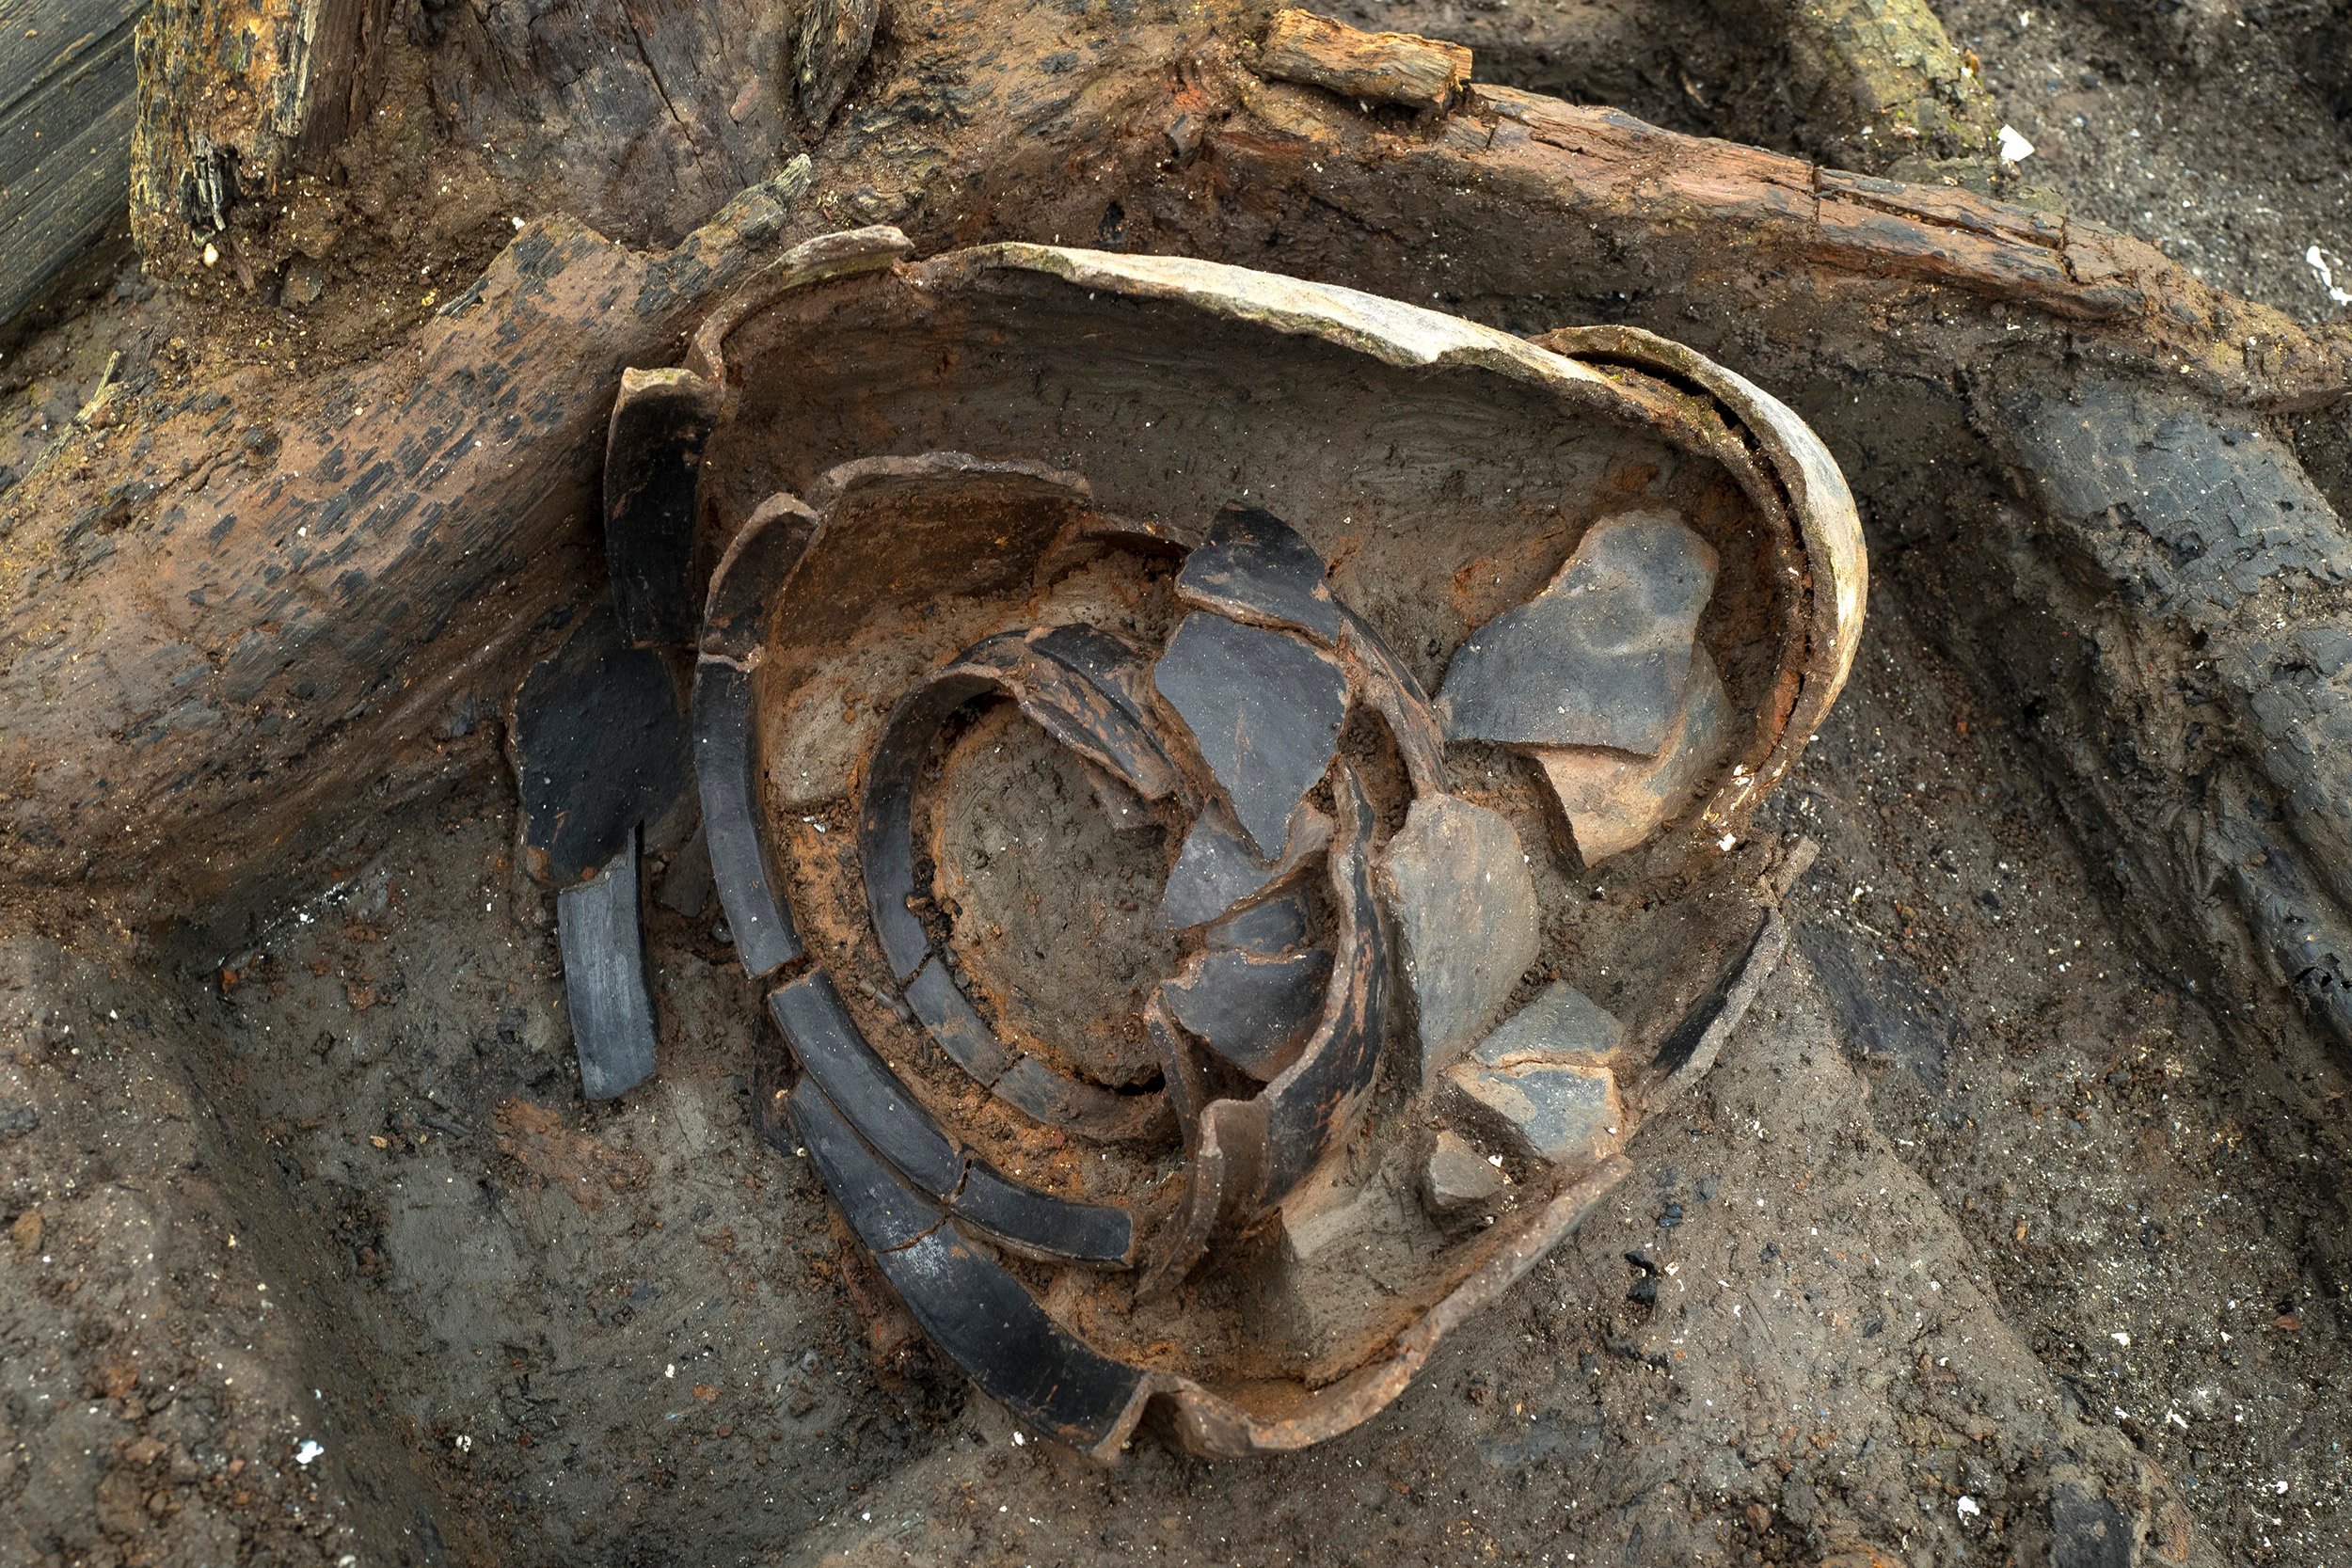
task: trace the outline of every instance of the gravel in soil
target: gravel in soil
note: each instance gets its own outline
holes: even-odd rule
[[[2202,279],[2310,323],[2344,322],[2352,300],[2352,13],[2330,0],[2201,0],[2156,7],[2074,0],[2023,6],[2001,0],[1943,0],[1935,7],[1955,44],[1974,53],[1999,114],[2035,148],[2020,174],[2060,194],[2068,214],[2151,242]]]

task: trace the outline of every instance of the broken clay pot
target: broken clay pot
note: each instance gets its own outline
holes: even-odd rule
[[[1630,1168],[1617,1148],[1770,969],[1768,848],[1740,849],[1740,829],[1835,700],[1858,638],[1865,568],[1851,498],[1817,439],[1769,396],[1668,342],[1614,330],[1580,356],[1392,300],[1203,261],[1009,244],[914,261],[897,231],[877,228],[801,245],[709,317],[679,370],[634,379],[614,420],[616,472],[695,474],[691,515],[668,493],[607,518],[630,563],[623,621],[657,626],[683,587],[704,604],[693,722],[714,880],[780,1028],[757,1071],[759,1126],[792,1127],[851,1227],[935,1344],[1032,1428],[1107,1463],[1144,1421],[1211,1456],[1295,1449],[1350,1429],[1393,1401],[1452,1326],[1510,1288]],[[1618,830],[1628,903],[1597,904],[1548,827],[1567,808],[1544,768],[1591,752],[1652,786],[1649,820]],[[1696,672],[1713,692],[1702,755],[1677,752]],[[1525,1045],[1577,1024],[1557,1060]]]

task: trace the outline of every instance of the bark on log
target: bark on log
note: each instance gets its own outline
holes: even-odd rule
[[[1368,103],[1388,103],[1419,110],[1441,109],[1451,104],[1470,78],[1472,61],[1469,48],[1406,33],[1359,31],[1295,8],[1276,13],[1254,64],[1267,79],[1303,83]]]
[[[202,393],[144,432],[144,455],[102,495],[86,495],[35,555],[8,611],[0,692],[0,821],[24,870],[51,879],[139,881],[170,864],[193,903],[239,879],[241,867],[283,858],[348,806],[352,788],[387,800],[413,792],[440,768],[442,748],[485,728],[513,688],[512,663],[544,618],[593,592],[602,569],[583,519],[596,515],[597,459],[622,368],[674,357],[704,305],[761,260],[806,182],[757,187],[670,253],[635,254],[564,220],[531,226],[474,287],[441,309],[415,342],[352,375],[321,378],[256,420],[240,410],[257,384]],[[43,495],[38,484],[10,515],[21,526]]]
[[[241,195],[274,193],[281,181],[331,150],[367,111],[379,82],[382,37],[391,0],[262,0],[249,6],[226,0],[158,0],[138,23],[139,96],[131,154],[132,226],[150,261],[180,260],[192,252],[191,240],[220,233]]]
[[[129,174],[129,138],[135,104],[133,30],[140,7],[135,0],[0,0],[0,328],[26,308],[122,216]]]
[[[1787,95],[1798,124],[1806,128],[1806,150],[1841,166],[1926,180],[1945,171],[1953,160],[1989,161],[2000,121],[1986,91],[1925,0],[1742,0],[1751,12],[1750,25],[1785,39],[1785,67],[1768,89]]]

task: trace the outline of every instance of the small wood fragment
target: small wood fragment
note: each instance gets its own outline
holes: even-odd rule
[[[1278,12],[1261,49],[1257,71],[1267,79],[1303,83],[1366,103],[1439,111],[1451,105],[1469,82],[1473,59],[1468,47],[1404,33],[1361,31],[1300,8]]]
[[[803,117],[812,127],[821,132],[841,103],[872,46],[880,11],[880,0],[816,0],[804,16],[797,40],[794,78],[797,102]]]

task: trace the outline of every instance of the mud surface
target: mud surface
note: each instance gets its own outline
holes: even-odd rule
[[[1936,8],[1956,45],[1975,50],[2000,115],[2035,147],[2020,174],[2060,194],[2069,214],[2147,240],[2208,281],[2310,322],[2344,321],[2349,301],[2336,299],[2306,252],[2317,245],[2339,288],[2352,289],[2352,14],[2326,0],[2246,5],[2231,0],[2158,7],[2076,0],[2028,7],[1976,0],[1944,0]]]
[[[1158,1059],[1141,1026],[1140,1013],[1159,981],[1176,972],[1183,943],[1155,918],[1168,836],[1130,796],[1123,808],[1137,821],[1123,831],[1113,822],[1079,760],[1007,704],[993,708],[964,735],[944,764],[946,799],[941,803],[935,897],[953,911],[951,943],[961,967],[989,1000],[998,1028],[1026,1048],[1041,1043],[1057,1069],[1119,1088],[1139,1085],[1158,1075]],[[1069,889],[1090,890],[1075,908]]]

